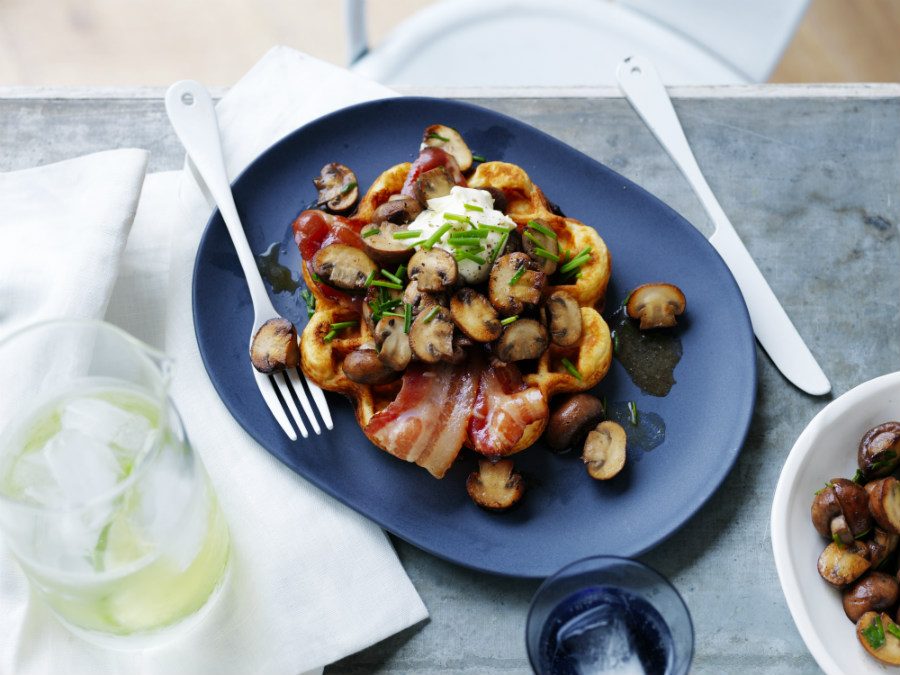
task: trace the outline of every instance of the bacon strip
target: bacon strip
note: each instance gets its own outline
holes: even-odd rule
[[[466,437],[468,421],[475,398],[478,373],[473,364],[453,366],[446,363],[427,368],[415,362],[409,366],[403,376],[401,389],[396,399],[383,410],[374,415],[364,430],[370,440],[394,456],[421,466],[438,478],[442,478],[457,456]]]
[[[475,405],[468,427],[468,436],[473,449],[486,456],[499,456],[507,454],[519,441],[528,425],[545,418],[549,413],[547,404],[538,387],[526,387],[516,366],[512,364],[493,364],[481,372]]]

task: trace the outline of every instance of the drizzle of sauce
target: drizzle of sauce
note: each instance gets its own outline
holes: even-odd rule
[[[284,292],[293,293],[300,287],[300,279],[295,279],[290,269],[279,262],[280,242],[273,242],[264,253],[256,256],[257,265],[263,279],[268,282],[274,293],[280,293]]]
[[[637,425],[632,424],[632,417],[628,402],[610,402],[606,410],[606,418],[616,422],[623,428],[626,434],[627,442],[626,449],[628,458],[634,461],[640,461],[644,453],[649,452],[663,443],[665,439],[666,425],[662,417],[653,412],[637,410]]]
[[[681,340],[676,329],[658,329],[647,331],[639,330],[637,321],[627,316],[624,308],[620,308],[613,316],[612,325],[614,332],[614,353],[629,375],[632,381],[645,393],[655,396],[662,397],[667,395],[675,383],[674,371],[682,356],[683,351]]]

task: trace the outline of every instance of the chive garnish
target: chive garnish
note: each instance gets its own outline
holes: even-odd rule
[[[558,238],[556,233],[551,229],[540,223],[534,220],[530,220],[525,227],[533,229],[545,235],[554,239]]]
[[[339,331],[350,327],[354,327],[358,325],[359,321],[347,321],[343,322],[331,323],[329,332],[325,335],[324,340],[325,342],[329,342],[334,339],[334,338]]]
[[[465,203],[464,206],[465,210],[469,211],[482,212],[485,210],[481,207],[477,205]]]
[[[560,272],[565,273],[571,272],[582,266],[586,262],[590,259],[590,247],[587,247],[570,261],[566,263],[560,268]]]
[[[373,280],[370,285],[375,286],[397,290],[403,290],[403,287],[401,283],[388,282],[380,280]]]
[[[523,264],[516,272],[510,280],[508,285],[511,286],[513,285],[521,278],[525,271],[525,267]]]
[[[532,233],[527,230],[523,230],[523,235],[531,241],[537,246],[542,246],[543,242],[537,239]]]
[[[464,215],[457,214],[451,213],[445,213],[443,217],[446,220],[450,220],[458,222],[468,223],[470,222],[468,217]]]
[[[820,495],[821,493],[830,488],[834,486],[833,485],[830,481],[824,485],[824,487],[816,491],[814,494],[816,496]]]
[[[885,633],[880,615],[876,615],[874,622],[868,627],[862,630],[861,632],[871,647],[876,650],[885,644]]]
[[[340,195],[344,195],[348,193],[354,189],[358,186],[356,182],[351,182],[346,185],[341,189],[340,194]]]
[[[860,485],[865,485],[866,481],[865,476],[861,470],[857,469],[852,479],[852,481]]]
[[[494,225],[484,224],[479,224],[477,229],[500,233],[501,234],[508,234],[512,228]]]
[[[433,234],[421,244],[424,249],[429,250],[440,240],[442,236],[452,228],[451,224],[447,223],[443,225]]]
[[[314,295],[307,289],[303,289],[301,292],[301,296],[305,302],[308,316],[311,318],[315,312],[316,308],[316,300]]]
[[[486,230],[468,230],[466,231],[453,232],[449,235],[448,240],[453,239],[482,239],[489,236],[489,232]]]
[[[382,316],[390,316],[397,317],[403,319],[405,319],[405,314],[402,314],[391,311],[387,311],[382,313]]]
[[[429,132],[427,137],[445,142],[450,142],[450,139],[440,135],[435,132]]]
[[[312,271],[311,275],[314,281],[319,282],[317,283],[322,283],[322,281],[320,277],[317,273],[313,272]]]
[[[894,623],[890,623],[886,628],[887,632],[891,633],[896,638],[900,639],[900,628]]]
[[[583,379],[582,378],[581,374],[572,363],[569,359],[564,357],[560,360],[562,364],[571,375],[579,380]]]
[[[490,262],[492,266],[505,247],[509,237],[510,232],[508,230],[501,238],[497,246],[492,253]]]
[[[501,320],[500,322],[502,326],[507,326],[519,319],[518,315],[515,315]]]
[[[404,312],[404,332],[408,334],[411,326],[412,320],[412,305],[408,303],[405,303]]]
[[[621,304],[622,308],[623,307],[627,306],[628,302],[629,301],[632,294],[633,294],[633,290],[629,292],[623,300]]]
[[[628,407],[630,415],[630,421],[633,426],[638,426],[639,420],[639,415],[637,407],[635,401],[628,401]]]
[[[472,156],[473,160],[478,162],[482,162],[482,163],[486,161],[486,157],[477,154],[473,154]]]
[[[393,233],[393,238],[400,240],[410,239],[418,237],[422,234],[422,230],[407,230]]]
[[[440,306],[434,306],[424,318],[422,323],[429,323],[440,310]]]
[[[485,265],[485,260],[472,253],[465,251],[459,251],[455,253],[454,257],[456,261],[460,261],[464,259],[472,261],[479,265]]]
[[[371,286],[376,274],[375,271],[371,271],[373,272],[370,272],[366,279],[363,286],[367,287]]]
[[[383,276],[393,283],[398,284],[402,286],[403,282],[399,277],[391,273],[384,269],[379,270]]]
[[[394,273],[396,277],[402,281],[405,276],[407,270],[406,265],[400,264],[397,269],[395,273]]]
[[[559,256],[545,249],[540,247],[536,247],[534,251],[533,251],[535,255],[551,260],[558,263],[559,261]]]
[[[839,549],[843,549],[845,546],[841,539],[839,537],[837,533],[833,533],[832,538],[833,542],[837,545]]]
[[[363,238],[367,238],[377,234],[381,231],[377,228],[372,228],[361,233],[361,237]]]

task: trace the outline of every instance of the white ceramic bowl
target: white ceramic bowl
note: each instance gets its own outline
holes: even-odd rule
[[[814,493],[833,477],[852,478],[857,468],[856,458],[858,442],[867,430],[885,421],[900,419],[900,371],[867,381],[837,398],[816,415],[796,441],[783,467],[774,496],[771,518],[771,538],[776,565],[783,592],[796,625],[807,647],[821,668],[829,675],[860,675],[898,672],[896,668],[885,666],[867,654],[857,640],[854,626],[843,613],[840,592],[823,581],[816,570],[817,560],[827,543],[812,527],[810,511]]]

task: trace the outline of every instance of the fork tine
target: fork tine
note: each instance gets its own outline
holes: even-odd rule
[[[289,411],[303,438],[308,438],[308,432],[291,394],[290,387],[284,373],[277,373],[272,376],[273,381],[278,387],[281,393],[283,399]]]
[[[287,436],[293,441],[297,441],[297,436],[296,432],[292,427],[287,417],[268,376],[264,375],[252,368],[256,383],[258,388],[271,413]]]
[[[328,430],[333,430],[333,421],[327,401],[321,388],[313,382],[304,374],[304,378],[309,388],[310,392],[325,425]]]
[[[300,403],[312,427],[315,434],[321,434],[321,428],[315,416],[303,385],[297,373],[296,369],[285,371],[285,372]]]

